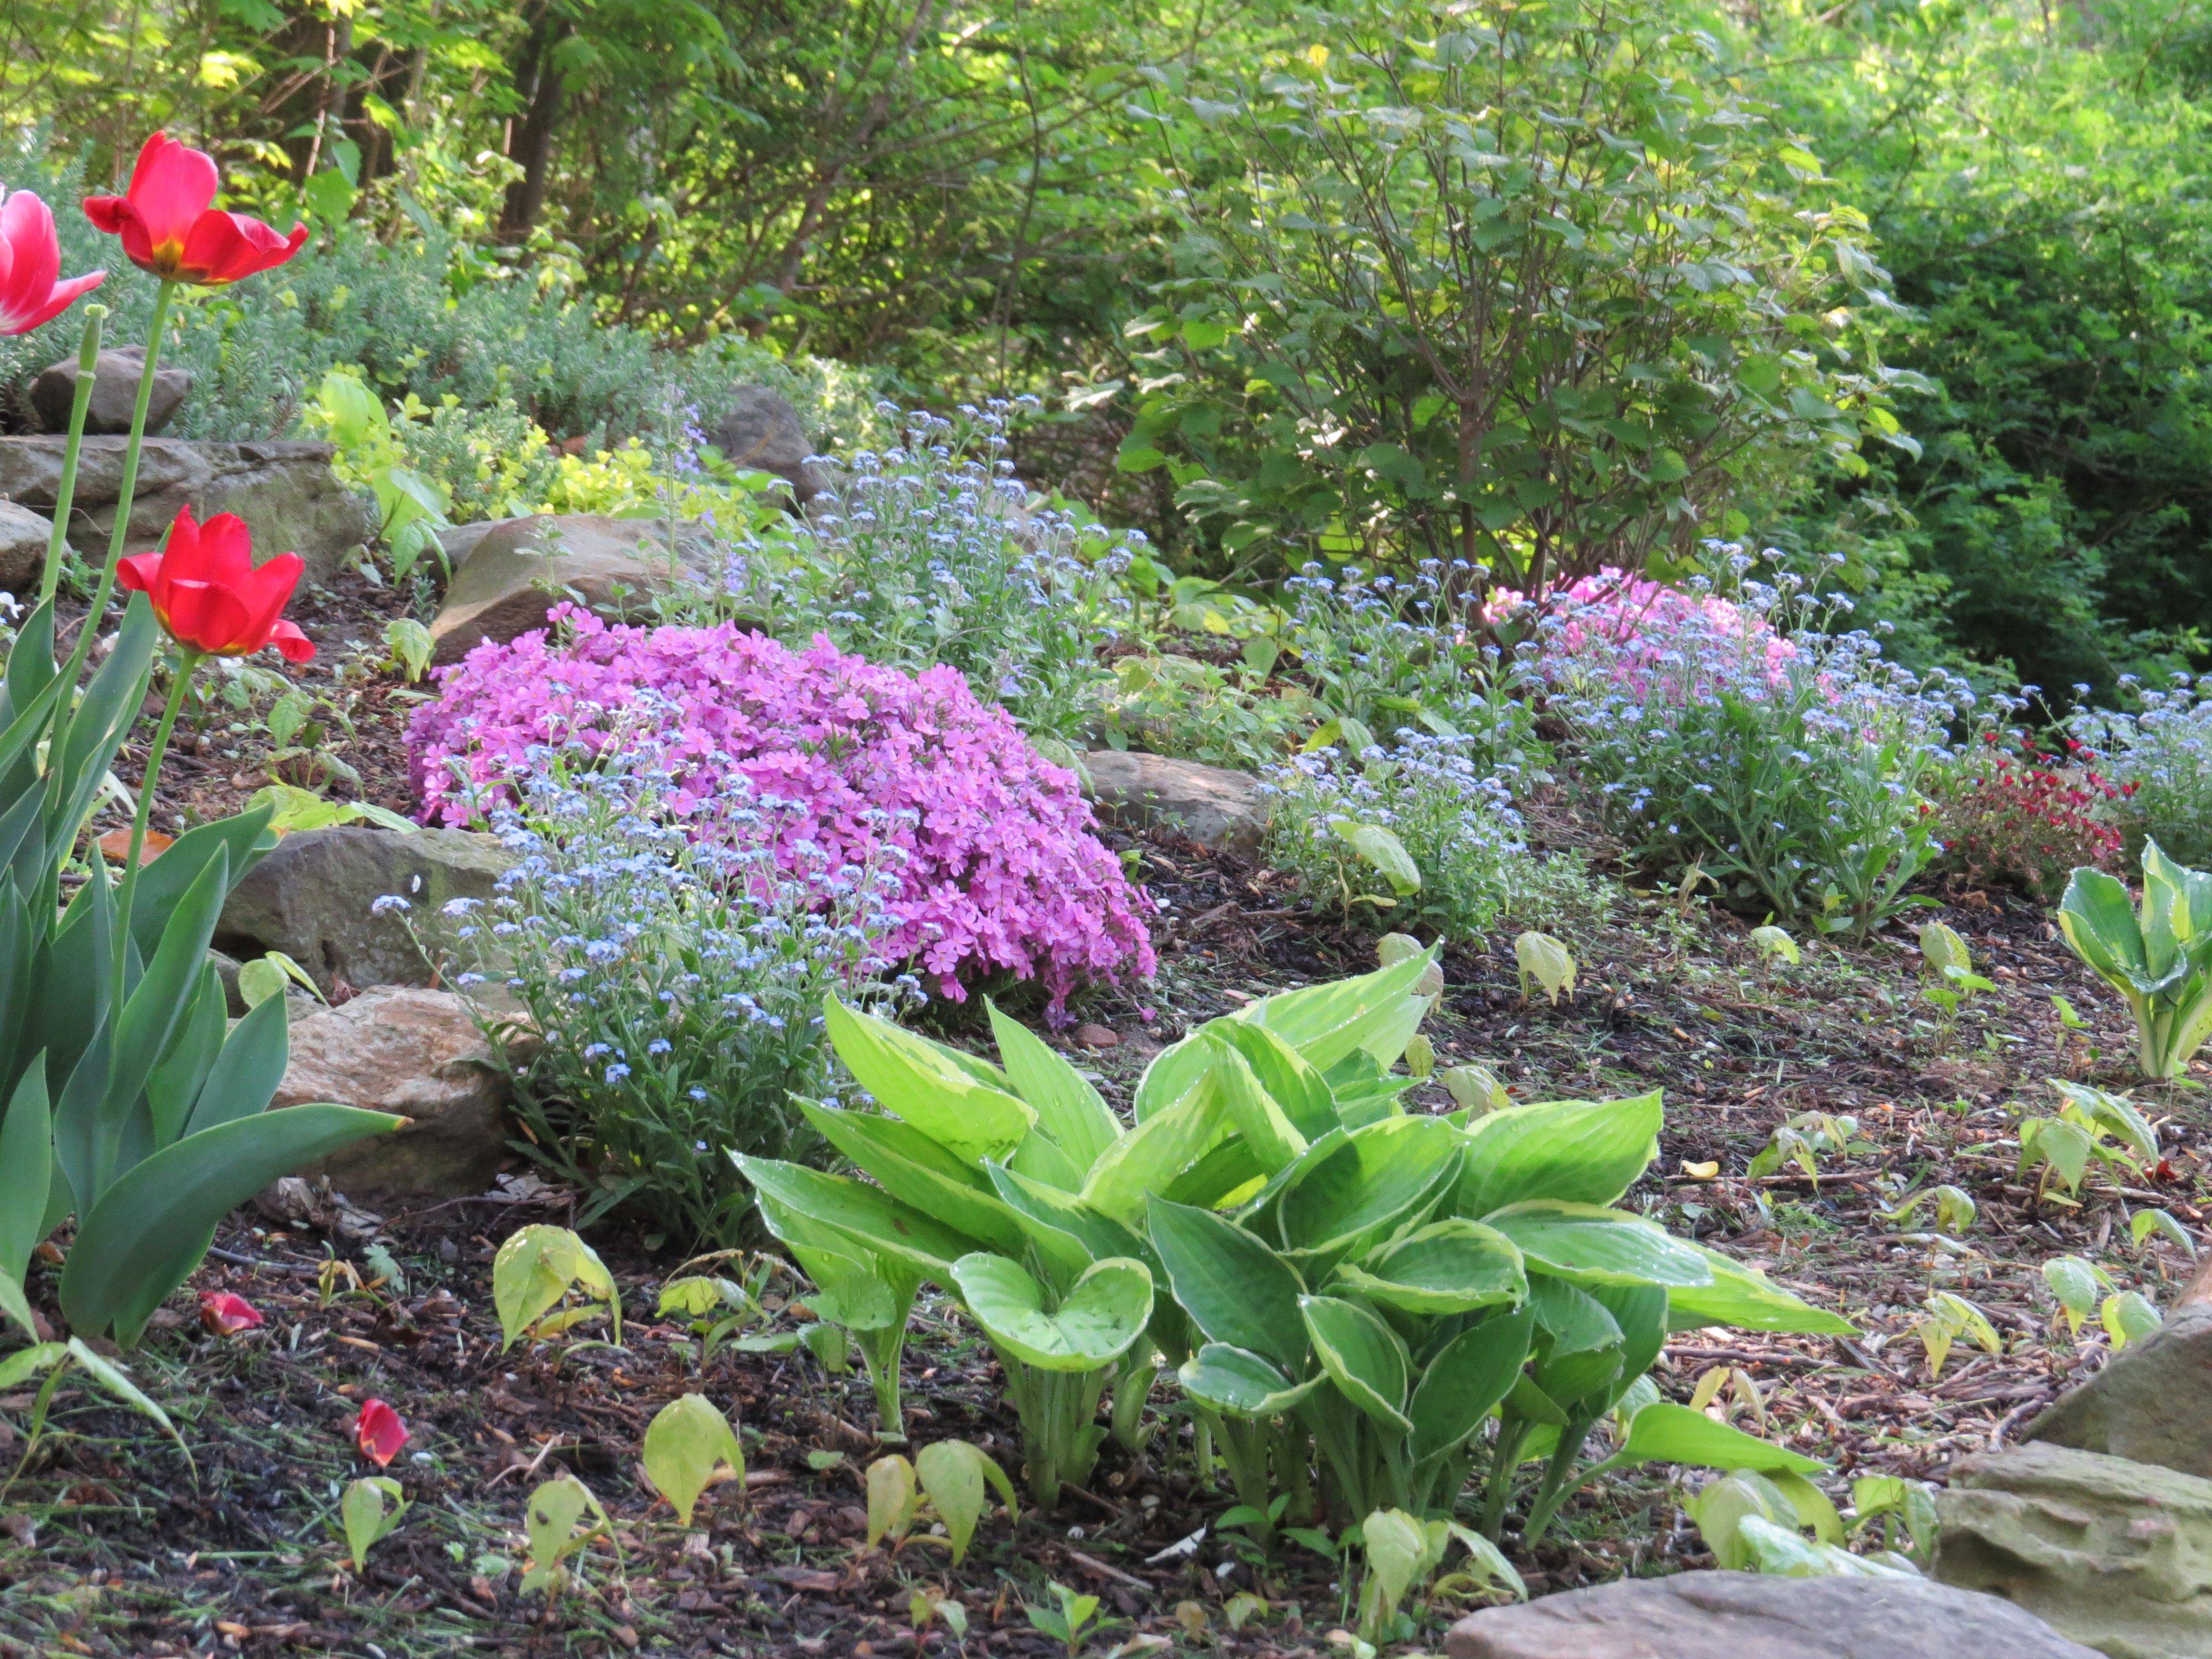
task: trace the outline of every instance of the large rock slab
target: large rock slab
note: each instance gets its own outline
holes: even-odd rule
[[[1656,1579],[1629,1580],[1547,1596],[1529,1604],[1484,1610],[1457,1621],[1446,1641],[1449,1659],[2094,1659],[2094,1654],[2021,1609],[1996,1600],[1928,1581],[1898,1577],[1795,1577],[1702,1571]]]
[[[503,643],[544,624],[549,610],[572,593],[595,612],[611,617],[639,610],[644,599],[678,580],[699,579],[708,572],[714,555],[702,536],[689,531],[678,533],[676,559],[672,566],[666,520],[617,519],[604,515],[538,515],[497,523],[468,548],[430,627],[435,664],[451,664],[484,641]]]
[[[146,355],[142,345],[103,349],[97,356],[85,430],[89,434],[127,434],[131,426]],[[69,429],[78,375],[77,359],[74,355],[48,367],[33,380],[29,397],[46,433],[65,434]],[[156,368],[149,407],[146,433],[151,436],[163,430],[191,389],[192,376],[187,368],[167,362]]]
[[[367,503],[339,482],[330,464],[336,450],[330,444],[287,441],[228,444],[156,438],[144,443],[125,541],[126,552],[149,551],[185,504],[201,519],[228,511],[246,520],[258,559],[288,550],[301,554],[310,581],[327,581],[374,531]],[[126,438],[89,435],[84,441],[70,529],[74,545],[104,549],[115,522]],[[0,437],[0,497],[49,514],[55,504],[66,439],[59,436]]]
[[[2212,1480],[2114,1456],[2046,1443],[2033,1443],[1961,1461],[1936,1500],[1941,1525],[1934,1575],[1948,1584],[1990,1593],[2037,1614],[2068,1636],[2115,1659],[2212,1659]]]
[[[2120,1351],[2089,1381],[2060,1400],[2024,1431],[2022,1440],[2103,1453],[2212,1480],[2212,1306],[2202,1303],[2179,1307],[2154,1334]]]
[[[730,391],[724,411],[708,433],[708,439],[733,466],[769,472],[788,483],[798,507],[804,507],[827,486],[819,469],[808,464],[813,450],[799,417],[787,400],[769,388],[743,385]]]
[[[324,1175],[350,1196],[385,1193],[452,1197],[482,1193],[508,1154],[506,1111],[511,1090],[498,1057],[459,995],[427,988],[386,986],[294,1021],[290,1028],[290,1060],[270,1109],[326,1101],[393,1113],[411,1120],[401,1132],[356,1143],[299,1174],[309,1179]]]
[[[1257,855],[1267,823],[1265,800],[1257,780],[1243,772],[1132,750],[1099,750],[1085,756],[1092,798],[1102,819],[1132,831],[1171,824],[1205,847],[1248,858]]]
[[[410,834],[376,828],[343,826],[288,834],[233,890],[218,923],[216,948],[240,959],[278,950],[307,969],[326,994],[386,985],[426,986],[435,982],[432,969],[408,933],[409,922],[433,953],[441,957],[452,947],[457,922],[441,913],[452,898],[487,898],[514,859],[493,836],[455,830],[423,830]],[[407,915],[374,914],[374,902],[389,894],[408,900]]]

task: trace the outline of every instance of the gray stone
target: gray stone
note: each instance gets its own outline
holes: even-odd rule
[[[520,518],[501,518],[450,526],[437,532],[437,538],[445,555],[449,569],[457,570],[465,563],[478,544],[489,534],[506,526],[526,521]]]
[[[203,443],[155,438],[144,442],[125,542],[126,553],[152,550],[181,507],[190,505],[198,519],[233,512],[248,525],[258,559],[288,550],[301,554],[310,581],[328,581],[352,551],[368,540],[374,529],[368,504],[339,482],[331,465],[333,446],[310,442]],[[102,435],[84,440],[70,532],[76,546],[105,546],[114,524],[126,438]],[[50,514],[56,501],[65,441],[64,437],[0,437],[0,497]]]
[[[1446,1643],[1449,1659],[2094,1659],[2094,1654],[2014,1606],[1923,1579],[1849,1577],[1808,1578],[1700,1571],[1656,1579],[1625,1580],[1469,1614],[1455,1624]]]
[[[408,833],[359,826],[343,826],[289,834],[232,891],[219,921],[215,944],[240,960],[276,950],[289,956],[313,976],[325,994],[383,985],[426,986],[436,981],[399,916],[373,915],[374,900],[389,894],[406,898],[416,933],[440,957],[453,948],[456,922],[441,913],[452,898],[487,898],[512,858],[494,837],[457,830],[426,830]]]
[[[1936,1500],[1941,1525],[1934,1573],[1943,1583],[2002,1597],[2112,1659],[2206,1659],[2212,1655],[2212,1481],[2150,1464],[2046,1443],[2033,1443],[1961,1461]]]
[[[143,345],[103,349],[97,357],[85,428],[88,434],[127,434],[131,426],[145,356]],[[69,429],[78,374],[77,359],[73,356],[47,367],[33,382],[30,398],[46,433],[65,434]],[[149,436],[162,431],[188,394],[193,381],[190,371],[174,364],[161,364],[155,370],[145,431]]]
[[[2179,1307],[2154,1334],[2115,1353],[2097,1375],[2058,1401],[2025,1430],[2021,1439],[2103,1453],[2212,1480],[2212,1306],[2201,1304]]]
[[[708,440],[733,466],[769,472],[790,484],[797,505],[803,507],[827,486],[819,469],[807,464],[813,449],[799,416],[787,400],[769,388],[744,385],[732,389],[724,412],[708,433]]]
[[[712,552],[702,536],[690,529],[679,534],[675,568],[672,569],[666,520],[588,515],[537,515],[497,524],[477,541],[453,577],[431,628],[435,664],[455,663],[480,642],[505,642],[544,624],[547,612],[571,591],[595,612],[611,617],[641,609],[642,599],[679,579],[698,580],[711,568]]]
[[[44,565],[52,532],[52,519],[11,501],[0,501],[0,588],[22,600],[35,586]]]
[[[1103,820],[1133,831],[1170,823],[1209,849],[1231,852],[1248,859],[1256,855],[1265,835],[1267,806],[1257,781],[1247,774],[1217,767],[1132,750],[1099,750],[1083,757],[1094,802]]]
[[[297,1174],[310,1181],[322,1176],[350,1195],[380,1192],[449,1197],[483,1192],[508,1152],[506,1109],[511,1094],[507,1073],[461,996],[413,987],[384,986],[292,1023],[289,1063],[270,1109],[326,1101],[400,1115],[411,1121],[394,1135],[371,1137]]]

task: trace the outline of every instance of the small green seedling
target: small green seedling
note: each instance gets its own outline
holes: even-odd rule
[[[2177,1218],[2166,1210],[2148,1208],[2136,1211],[2130,1218],[2129,1229],[2132,1241],[2139,1250],[2154,1233],[2176,1245],[2193,1260],[2198,1250],[2194,1237]]]
[[[1446,1519],[1425,1520],[1395,1509],[1375,1511],[1361,1525],[1367,1568],[1359,1598],[1358,1633],[1362,1641],[1377,1644],[1398,1633],[1398,1607],[1408,1592],[1431,1580],[1455,1539],[1465,1546],[1471,1559],[1468,1570],[1452,1576],[1456,1586],[1470,1592],[1506,1590],[1516,1601],[1527,1599],[1527,1585],[1492,1541],[1457,1522]]]
[[[1811,1111],[1796,1114],[1776,1129],[1768,1144],[1752,1158],[1747,1172],[1748,1177],[1756,1180],[1777,1172],[1786,1162],[1795,1164],[1818,1189],[1820,1158],[1831,1154],[1845,1157],[1877,1151],[1876,1147],[1859,1136],[1859,1124],[1856,1117]]]
[[[908,1611],[911,1626],[919,1637],[934,1623],[941,1623],[957,1642],[964,1642],[969,1623],[964,1604],[932,1586],[915,1588],[909,1599]]]
[[[1453,1101],[1469,1120],[1510,1107],[1513,1103],[1506,1089],[1490,1068],[1475,1063],[1449,1067],[1440,1076]]]
[[[1862,1538],[1879,1523],[1883,1548],[1924,1567],[1932,1559],[1939,1524],[1932,1488],[1928,1483],[1895,1476],[1861,1476],[1852,1480],[1850,1531]]]
[[[1019,1511],[1013,1484],[995,1461],[966,1441],[944,1440],[923,1448],[913,1462],[896,1454],[878,1457],[867,1469],[868,1511],[866,1544],[870,1548],[888,1537],[893,1553],[910,1542],[945,1542],[956,1565],[963,1559],[986,1506],[986,1485],[999,1493],[1011,1517]],[[908,1538],[914,1526],[925,1512],[933,1516],[945,1529],[943,1540],[927,1533]]]
[[[1961,1007],[1975,994],[1996,990],[1995,983],[1974,972],[1971,951],[1963,937],[1946,924],[1932,921],[1921,929],[1919,938],[1921,954],[1935,981],[1923,990],[1924,997],[1939,1010],[1941,1045],[1948,1048]]]
[[[348,1550],[356,1572],[363,1570],[369,1550],[394,1529],[410,1505],[397,1480],[380,1475],[359,1478],[347,1486],[340,1502],[340,1520]]]
[[[2032,1170],[2040,1169],[2037,1195],[2045,1196],[2054,1178],[2071,1199],[2076,1197],[2092,1163],[2118,1167],[2136,1176],[2160,1158],[2157,1133],[2126,1098],[2088,1086],[2054,1079],[2048,1080],[2063,1099],[2056,1117],[2024,1118],[2020,1127],[2018,1173],[2022,1179]]]
[[[435,644],[427,627],[413,618],[402,617],[391,620],[385,628],[383,637],[388,653],[387,660],[400,672],[410,685],[419,682],[429,667]]]
[[[2108,1273],[2101,1267],[2081,1257],[2069,1255],[2047,1260],[2041,1270],[2045,1282],[2058,1302],[2070,1334],[2077,1334],[2084,1321],[2097,1310],[2100,1297],[2115,1287]]]
[[[1577,975],[1577,962],[1566,947],[1554,937],[1530,930],[1516,936],[1515,949],[1521,996],[1525,1002],[1529,997],[1532,980],[1545,989],[1552,1005],[1556,1006],[1563,994],[1571,999]]]
[[[541,1485],[530,1497],[525,1522],[531,1550],[531,1565],[519,1586],[523,1594],[543,1590],[550,1598],[566,1586],[572,1573],[571,1560],[597,1538],[612,1538],[611,1521],[596,1497],[574,1475],[565,1475]]]
[[[715,1479],[717,1468],[726,1468],[730,1478],[743,1485],[745,1464],[738,1437],[725,1415],[702,1395],[685,1394],[660,1409],[648,1427],[642,1445],[642,1462],[648,1480],[675,1510],[679,1524],[689,1528],[697,1498]]]
[[[1749,941],[1759,953],[1762,992],[1771,992],[1773,965],[1778,957],[1795,968],[1802,963],[1802,951],[1796,942],[1785,930],[1771,923],[1750,930]]]
[[[2137,1291],[2124,1291],[2106,1297],[2100,1310],[2100,1320],[2116,1352],[2134,1341],[2142,1340],[2159,1330],[2163,1318],[2154,1306]]]
[[[1894,1209],[1880,1212],[1883,1219],[1897,1225],[1909,1220],[1923,1201],[1933,1199],[1936,1227],[1938,1232],[1960,1237],[1972,1226],[1978,1215],[1978,1206],[1972,1196],[1955,1185],[1946,1184],[1923,1188],[1905,1197]]]
[[[1951,1291],[1933,1292],[1923,1304],[1926,1313],[1913,1331],[1923,1343],[1929,1360],[1931,1376],[1938,1377],[1954,1345],[1962,1338],[1970,1340],[1991,1355],[2002,1355],[2003,1344],[1985,1313],[1976,1305]]]
[[[1048,1609],[1033,1603],[1024,1603],[1024,1614],[1033,1628],[1063,1644],[1071,1659],[1079,1653],[1085,1632],[1097,1618],[1101,1602],[1095,1595],[1079,1595],[1054,1580],[1048,1586],[1059,1604],[1057,1609]]]
[[[283,952],[270,951],[259,957],[241,963],[238,971],[238,994],[251,1010],[273,996],[283,994],[289,984],[296,984],[327,1006],[327,1000],[312,977],[295,960]]]
[[[621,1342],[621,1308],[619,1292],[611,1276],[595,1252],[569,1229],[538,1223],[520,1229],[503,1243],[495,1257],[493,1273],[495,1305],[503,1329],[502,1352],[526,1332],[540,1339],[553,1337],[603,1313],[611,1316],[614,1342]],[[574,1289],[581,1289],[586,1298],[578,1304],[553,1311]]]

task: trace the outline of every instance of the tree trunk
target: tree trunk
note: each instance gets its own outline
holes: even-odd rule
[[[522,240],[535,228],[544,204],[553,148],[563,102],[562,80],[550,62],[555,50],[572,30],[568,21],[551,17],[540,9],[524,43],[515,69],[515,86],[524,105],[523,113],[511,125],[505,154],[521,167],[524,176],[507,186],[498,234],[507,240]]]

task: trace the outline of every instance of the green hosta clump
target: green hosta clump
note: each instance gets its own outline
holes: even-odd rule
[[[2143,892],[2139,912],[2130,902],[2127,888],[2112,876],[2087,866],[2073,871],[2057,915],[2067,942],[2079,957],[2125,999],[2136,1022],[2141,1068],[2151,1079],[2167,1080],[2182,1075],[2193,1054],[2212,1032],[2212,873],[2191,870],[2172,860],[2154,840],[2146,843],[2142,857]]]
[[[1152,1232],[1176,1299],[1206,1340],[1180,1372],[1188,1393],[1228,1419],[1229,1458],[1246,1505],[1272,1516],[1271,1468],[1296,1510],[1317,1506],[1340,1525],[1382,1508],[1448,1516],[1474,1468],[1487,1458],[1486,1529],[1495,1534],[1524,1463],[1537,1462],[1526,1534],[1538,1536],[1566,1495],[1596,1474],[1647,1460],[1804,1474],[1820,1466],[1657,1398],[1644,1377],[1669,1331],[1717,1324],[1768,1330],[1848,1331],[1844,1322],[1790,1297],[1748,1270],[1613,1206],[1655,1157],[1662,1103],[1656,1094],[1616,1102],[1565,1101],[1507,1108],[1475,1118],[1389,1116],[1325,1129],[1301,1150],[1270,1159],[1261,1189],[1230,1208],[1181,1203],[1171,1192],[1150,1200]],[[1581,1467],[1584,1440],[1608,1414],[1623,1425],[1618,1449],[1599,1464]],[[1310,1457],[1320,1476],[1317,1493],[1303,1487]]]
[[[995,1066],[831,1002],[826,1023],[839,1058],[874,1099],[876,1110],[810,1103],[807,1119],[867,1180],[769,1159],[738,1158],[768,1219],[839,1309],[862,1305],[883,1340],[873,1359],[886,1431],[896,1433],[896,1398],[885,1390],[916,1282],[927,1279],[948,1292],[994,1346],[1022,1424],[1031,1494],[1050,1508],[1062,1483],[1086,1480],[1107,1431],[1096,1419],[1106,1388],[1116,1387],[1115,1432],[1133,1445],[1157,1356],[1180,1365],[1194,1340],[1145,1229],[1151,1195],[1208,1208],[1264,1183],[1267,1172],[1330,1129],[1392,1117],[1406,1079],[1388,1077],[1432,1000],[1417,991],[1433,968],[1422,952],[1357,980],[1277,995],[1201,1028],[1155,1057],[1134,1093],[1133,1124],[1123,1124],[1083,1076],[1026,1029],[992,1011],[1001,1062]]]

